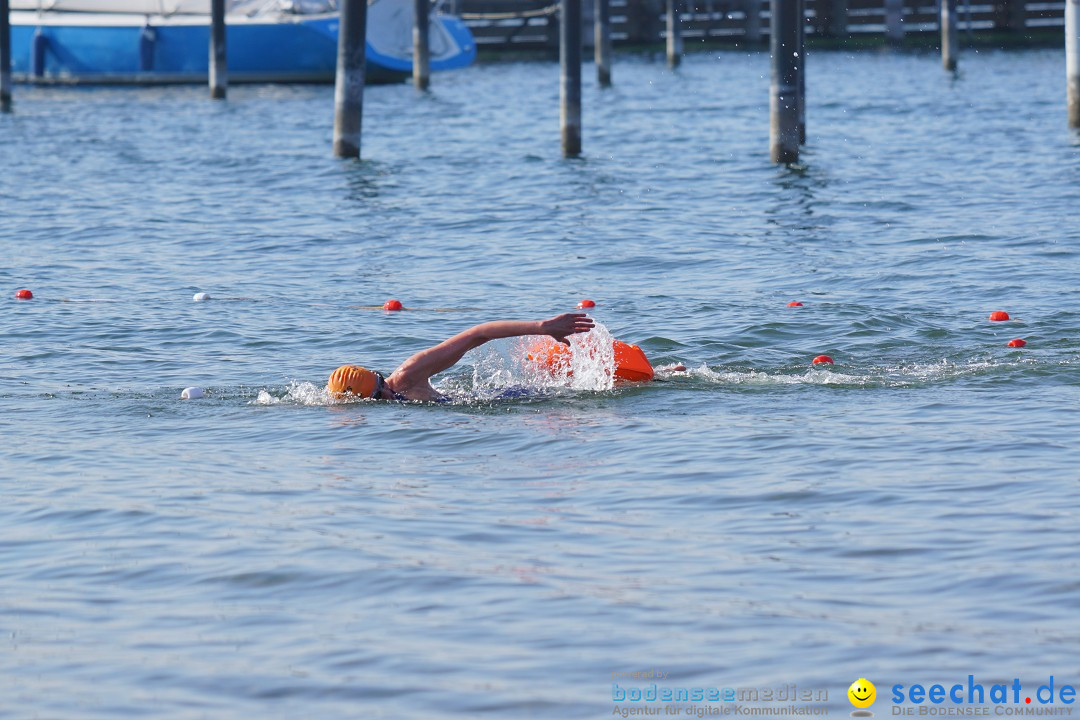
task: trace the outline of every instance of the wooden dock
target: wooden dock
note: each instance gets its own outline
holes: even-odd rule
[[[890,24],[887,7],[899,8],[901,30],[905,42],[914,45],[936,44],[940,36],[940,9],[935,0],[806,0],[806,34],[809,42],[864,45],[885,41]],[[463,18],[474,34],[481,53],[557,53],[559,38],[558,0],[448,0],[446,10]],[[1064,26],[1065,0],[996,0],[992,2],[957,0],[958,33],[962,44],[979,37],[1004,44],[1044,43]],[[683,5],[679,13],[681,33],[686,49],[701,45],[766,46],[769,26],[769,3],[758,0],[676,0]],[[665,0],[610,0],[611,34],[614,45],[625,48],[656,46],[665,43]],[[591,30],[582,34],[587,44],[592,42],[592,3],[583,3],[584,22]]]

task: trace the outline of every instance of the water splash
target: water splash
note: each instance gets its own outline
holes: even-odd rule
[[[1003,362],[985,358],[974,358],[964,361],[954,361],[944,358],[937,362],[918,362],[895,365],[869,366],[854,368],[824,368],[812,367],[793,371],[781,368],[770,370],[723,368],[712,368],[705,364],[695,367],[688,367],[685,372],[674,371],[668,366],[657,368],[657,378],[674,380],[687,379],[701,385],[763,386],[806,385],[873,388],[888,387],[918,387],[941,382],[946,382],[1013,367],[1017,362]]]
[[[604,325],[596,321],[593,331],[585,334],[570,336],[571,360],[568,378],[573,389],[581,391],[603,391],[612,389],[614,385],[615,362],[614,357],[614,338]]]
[[[320,406],[364,402],[360,398],[335,396],[328,392],[325,385],[320,386],[310,382],[292,381],[285,388],[284,394],[279,395],[273,394],[266,389],[260,389],[253,404],[266,406],[275,405],[287,405]]]
[[[469,402],[505,399],[542,398],[612,390],[614,386],[614,359],[613,338],[608,329],[598,322],[589,333],[570,336],[568,346],[559,346],[552,338],[531,336],[512,341],[501,353],[498,346],[489,346],[475,354],[470,377],[449,375],[437,385],[439,390],[457,401]],[[551,364],[544,360],[553,352],[556,359]]]
[[[523,378],[527,386],[543,389],[567,389],[578,392],[601,392],[613,389],[615,380],[614,338],[604,325],[597,321],[590,332],[569,336],[568,352],[557,348],[554,340],[549,338],[530,338],[519,346],[515,354],[517,359],[516,374]],[[559,360],[553,363],[536,362],[537,355],[544,357],[553,351]],[[529,359],[530,353],[535,359]]]

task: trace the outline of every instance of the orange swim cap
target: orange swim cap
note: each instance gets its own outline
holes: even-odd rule
[[[367,398],[372,397],[378,386],[378,378],[377,373],[355,365],[343,365],[332,372],[329,378],[327,388],[330,393],[341,394],[348,392],[360,397]]]

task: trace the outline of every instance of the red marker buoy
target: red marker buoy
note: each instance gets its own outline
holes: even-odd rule
[[[583,299],[577,304],[577,308],[580,309],[592,308],[596,306],[595,300],[587,299]]]
[[[826,355],[819,355],[812,360],[812,364],[833,364],[834,362],[830,356]]]
[[[1007,321],[1011,319],[1007,312],[1003,311],[994,311],[989,315],[989,320],[994,322]]]
[[[804,304],[798,301],[792,301],[787,304],[787,307],[802,307],[803,305]]]
[[[24,300],[28,300],[33,298],[33,293],[28,289],[20,289],[16,291],[15,296],[16,299]]]
[[[383,304],[383,309],[387,311],[401,311],[403,307],[402,303],[396,299],[389,299]]]
[[[1017,338],[1017,339],[1010,340],[1007,344],[1008,347],[1019,348],[1025,347],[1027,343],[1025,340]]]

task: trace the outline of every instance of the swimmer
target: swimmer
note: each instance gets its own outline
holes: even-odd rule
[[[595,324],[585,313],[564,313],[543,321],[497,321],[477,325],[410,357],[388,376],[354,365],[343,365],[331,373],[326,390],[332,394],[350,393],[363,398],[404,401],[446,401],[445,397],[431,386],[430,380],[432,376],[453,366],[469,351],[495,339],[535,335],[550,336],[560,343],[569,344],[567,336],[590,331]]]

